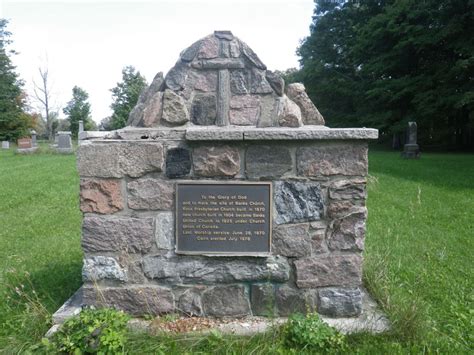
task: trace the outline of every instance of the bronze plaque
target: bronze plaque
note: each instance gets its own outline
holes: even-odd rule
[[[184,254],[251,255],[270,254],[271,236],[271,183],[230,183],[178,183],[176,197],[176,252]]]

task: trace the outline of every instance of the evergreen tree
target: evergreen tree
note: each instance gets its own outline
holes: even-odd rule
[[[87,101],[89,96],[86,91],[75,85],[72,90],[73,94],[72,98],[67,104],[63,111],[69,121],[70,125],[70,129],[74,137],[77,136],[79,127],[79,121],[82,120],[87,129],[88,122],[91,121],[90,114],[90,105]]]
[[[8,21],[4,19],[0,19],[0,140],[15,140],[27,134],[33,123],[31,116],[23,112],[23,108],[25,104],[24,99],[24,95],[21,88],[23,84],[19,79],[9,56],[16,53],[12,50],[8,50],[8,45],[12,42],[9,38],[11,34],[6,28]]]
[[[310,35],[298,49],[302,67],[300,75],[309,93],[331,126],[369,126],[380,128],[381,137],[404,131],[408,121],[417,121],[421,144],[440,144],[474,148],[473,128],[474,97],[474,2],[467,0],[430,0],[420,1],[406,0],[378,1],[360,0],[330,4],[326,1],[317,1]]]
[[[129,114],[136,104],[140,94],[147,86],[146,79],[132,66],[125,66],[122,71],[122,81],[116,84],[118,85],[112,89],[111,89],[113,100],[111,107],[113,111],[109,124],[109,129],[117,129],[125,127]]]

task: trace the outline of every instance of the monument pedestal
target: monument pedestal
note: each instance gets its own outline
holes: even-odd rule
[[[404,150],[401,154],[403,158],[410,159],[418,159],[420,155],[419,145],[417,144],[405,144],[404,146]]]

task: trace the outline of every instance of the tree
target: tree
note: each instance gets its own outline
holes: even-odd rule
[[[146,79],[132,66],[125,66],[122,71],[122,81],[116,84],[118,85],[111,89],[113,100],[113,102],[110,107],[113,111],[109,124],[110,129],[117,129],[125,127],[129,114],[136,104],[140,94],[147,86]]]
[[[33,86],[34,94],[35,98],[39,103],[43,112],[44,112],[43,117],[45,121],[46,131],[49,140],[53,140],[54,133],[53,124],[55,116],[52,111],[51,104],[52,99],[51,86],[49,75],[49,70],[47,64],[42,67],[40,66],[38,69],[40,80],[39,84],[33,80]]]
[[[407,121],[417,121],[421,144],[440,144],[474,148],[474,129],[473,125],[474,107],[474,37],[474,3],[468,0],[384,1],[359,0],[340,2],[317,1],[311,28],[311,35],[304,40],[298,51],[301,58],[301,76],[309,94],[325,116],[328,123],[334,126],[372,126],[380,129],[381,137],[404,131]]]
[[[5,29],[9,21],[0,18],[0,140],[15,140],[27,134],[33,123],[32,116],[22,111],[25,104],[25,96],[22,90],[23,83],[18,77],[9,55],[15,54],[14,50],[8,50],[8,45],[12,42],[9,38],[12,34]]]
[[[87,101],[89,96],[86,91],[77,86],[72,89],[73,97],[67,104],[63,111],[67,118],[70,124],[70,129],[73,136],[77,136],[79,127],[79,121],[82,120],[85,126],[88,121],[91,120],[90,115],[90,110],[91,106]]]

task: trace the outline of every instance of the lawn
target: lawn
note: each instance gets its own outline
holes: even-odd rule
[[[364,334],[348,337],[352,353],[472,353],[474,341],[474,279],[473,275],[474,227],[474,155],[458,154],[423,154],[421,160],[401,160],[398,153],[377,151],[371,151],[370,155],[368,207],[369,211],[364,282],[394,323],[390,334],[379,336]],[[75,166],[75,157],[44,153],[26,156],[15,155],[11,151],[0,151],[0,352],[15,353],[26,351],[31,344],[37,343],[48,328],[51,314],[80,286],[81,261],[80,238],[81,215],[78,208],[78,178]],[[131,335],[127,347],[129,353],[180,353],[195,351],[233,354],[283,352],[277,332],[250,338],[221,337],[214,335],[199,338],[149,337]]]

